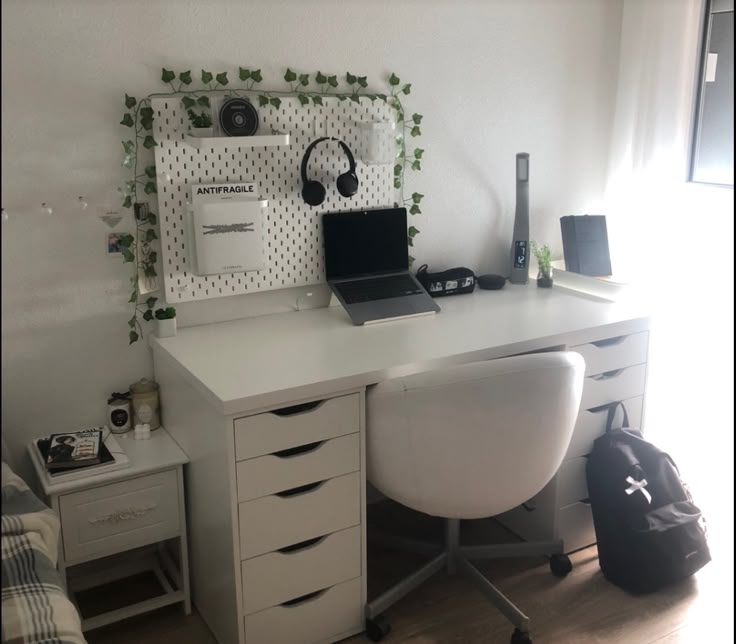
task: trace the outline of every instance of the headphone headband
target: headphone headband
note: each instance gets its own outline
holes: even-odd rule
[[[307,166],[311,154],[316,145],[326,140],[337,141],[340,146],[343,150],[349,162],[349,172],[355,173],[356,167],[356,163],[352,153],[346,144],[342,141],[334,137],[321,137],[312,142],[306,149],[302,160],[301,173],[302,182],[305,183],[308,181],[307,176]]]

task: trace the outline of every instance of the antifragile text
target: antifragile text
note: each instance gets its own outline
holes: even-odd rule
[[[236,184],[234,185],[224,185],[202,186],[198,187],[196,191],[196,195],[224,194],[233,193],[255,193],[255,184]]]

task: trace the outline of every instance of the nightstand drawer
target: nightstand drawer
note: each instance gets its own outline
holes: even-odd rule
[[[573,346],[568,349],[582,355],[586,364],[585,376],[594,375],[647,362],[648,340],[648,331],[605,339],[596,342]]]
[[[299,489],[288,491],[239,504],[240,559],[253,557],[320,536],[359,524],[361,511],[360,473],[352,473],[322,482],[303,490]]]
[[[361,543],[360,528],[356,526],[299,544],[283,551],[277,551],[243,561],[241,566],[244,609],[246,615],[362,575],[361,574]]]
[[[298,405],[294,407],[237,419],[234,421],[236,461],[247,459],[326,439],[358,432],[360,428],[360,399],[358,393],[320,401],[314,405]]]
[[[237,462],[236,470],[238,501],[246,501],[311,483],[360,470],[360,449],[359,434],[356,433],[298,447],[273,454]]]
[[[578,502],[562,508],[558,511],[558,538],[563,539],[565,552],[573,551],[590,545],[596,542],[595,531],[592,516],[592,511],[589,504]]]
[[[326,589],[293,603],[275,606],[245,617],[245,637],[247,644],[310,644],[336,641],[363,629],[363,609],[361,593],[361,579],[360,577]]]
[[[606,423],[608,412],[608,406],[585,410],[581,410],[578,415],[572,439],[566,454],[566,459],[588,454],[592,451],[594,440],[605,433]],[[627,411],[630,427],[634,429],[641,429],[643,406],[643,395],[622,401]],[[622,412],[618,410],[613,426],[617,428],[622,426]]]
[[[645,389],[646,375],[646,363],[621,369],[585,378],[580,409],[589,409],[613,402],[642,395]]]
[[[177,536],[180,530],[178,489],[176,470],[162,472],[65,495],[59,498],[65,561],[70,564],[127,550]]]

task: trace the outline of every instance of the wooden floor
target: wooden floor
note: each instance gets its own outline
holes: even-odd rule
[[[694,577],[664,591],[645,596],[630,596],[605,580],[599,570],[595,546],[572,554],[573,570],[565,580],[554,578],[544,558],[490,561],[479,563],[478,567],[531,618],[534,644],[667,644],[733,642],[733,594],[732,539],[721,542],[710,538],[714,560]],[[461,578],[439,574],[386,612],[393,631],[383,641],[389,644],[404,642],[414,644],[507,644],[513,628],[472,584]],[[184,617],[180,606],[171,606],[87,633],[89,644],[217,644],[196,610],[190,617]],[[422,557],[369,547],[369,597],[374,596],[422,563]],[[409,536],[439,537],[442,527],[436,520],[402,511],[401,520],[390,505],[380,504],[369,515],[369,523],[383,524],[388,519],[393,528]],[[490,520],[463,523],[463,542],[474,543],[509,540],[509,534]],[[363,634],[346,640],[344,644],[364,644],[370,641]]]

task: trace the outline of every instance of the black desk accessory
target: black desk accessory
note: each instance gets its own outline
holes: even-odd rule
[[[219,121],[222,131],[228,136],[251,136],[255,134],[258,128],[258,114],[253,105],[246,99],[238,97],[229,97],[224,100],[219,111]]]
[[[493,274],[488,274],[484,275],[477,276],[477,281],[479,288],[486,290],[497,290],[503,288],[506,282],[506,278],[504,276]]]
[[[418,270],[416,274],[417,279],[432,297],[437,297],[456,294],[470,293],[475,289],[476,276],[472,270],[464,267],[453,268],[445,271],[432,273],[428,272],[428,265],[424,264]]]
[[[308,205],[315,206],[322,204],[326,196],[326,189],[323,184],[318,181],[308,179],[307,174],[308,161],[313,150],[319,143],[329,140],[338,142],[348,161],[349,167],[345,173],[339,175],[336,181],[338,192],[344,197],[352,197],[358,192],[359,182],[356,172],[356,164],[353,154],[345,143],[333,137],[321,137],[310,143],[305,152],[301,162],[302,198]]]
[[[567,271],[585,275],[597,277],[610,276],[612,273],[605,215],[584,215],[582,216],[565,216],[560,218],[565,266]]]

